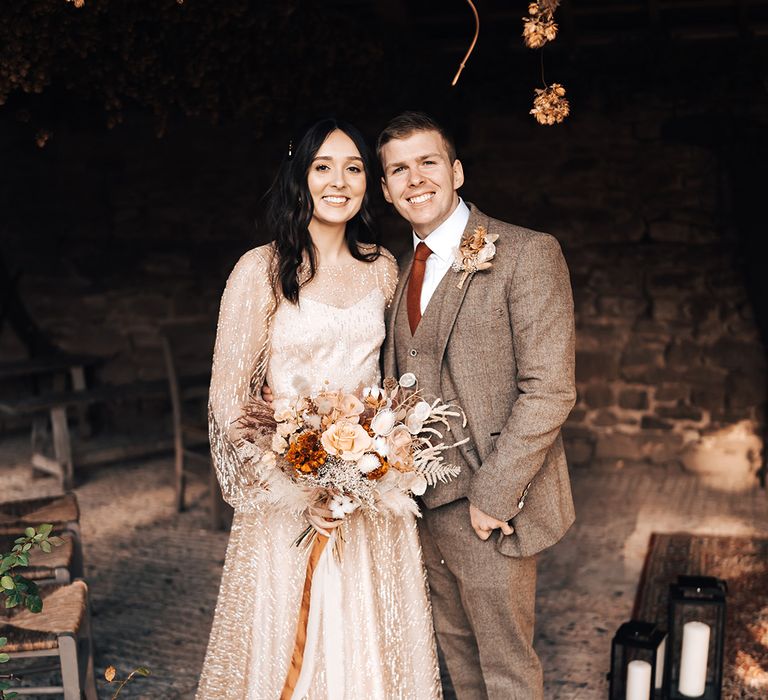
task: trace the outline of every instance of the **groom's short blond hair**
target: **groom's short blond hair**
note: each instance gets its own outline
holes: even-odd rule
[[[430,116],[422,112],[414,111],[406,111],[393,118],[379,134],[376,145],[376,153],[379,160],[381,160],[381,151],[384,145],[394,139],[404,139],[417,132],[430,131],[435,131],[440,134],[451,162],[455,161],[457,157],[454,141],[445,128]]]

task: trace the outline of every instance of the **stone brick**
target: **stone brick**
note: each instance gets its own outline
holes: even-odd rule
[[[680,339],[675,339],[670,345],[666,353],[666,364],[670,367],[676,367],[687,368],[692,365],[697,364],[701,364],[704,352],[700,345],[689,339],[684,338]]]
[[[565,438],[564,443],[566,455],[569,464],[577,466],[588,464],[593,458],[595,450],[595,446],[594,439],[581,437]]]
[[[764,371],[766,364],[765,351],[760,343],[750,343],[728,338],[722,338],[711,348],[709,354],[712,360],[717,366],[742,370],[747,372]]]
[[[623,353],[621,360],[622,367],[633,366],[644,366],[648,365],[659,366],[664,366],[664,346],[660,344],[648,344],[630,343]]]
[[[591,323],[587,322],[579,325],[577,335],[577,349],[582,350],[605,350],[608,348],[618,348],[617,350],[624,347],[629,336],[629,329],[620,326],[613,322],[609,324]]]
[[[605,427],[615,426],[619,421],[617,416],[613,411],[605,409],[599,409],[591,418],[591,422],[594,426]]]
[[[720,306],[714,298],[710,297],[697,297],[685,302],[683,307],[684,315],[698,326],[707,323],[715,322],[719,320],[720,312]]]
[[[699,367],[690,367],[682,369],[670,369],[667,375],[668,379],[678,382],[686,382],[692,384],[716,386],[724,385],[728,373],[727,369],[715,366],[703,366]]]
[[[641,384],[654,385],[668,378],[668,371],[661,367],[647,365],[643,366],[635,366],[622,368],[621,373],[621,377],[625,380],[634,384]]]
[[[609,380],[617,378],[618,373],[618,356],[616,353],[606,352],[577,351],[576,356],[576,378],[578,382],[585,382],[595,379]]]
[[[648,408],[648,394],[646,390],[628,389],[623,389],[619,395],[619,406],[622,408],[636,410],[642,410]]]
[[[682,306],[679,300],[668,298],[654,298],[652,302],[652,311],[653,319],[659,321],[674,321],[684,318]]]
[[[729,377],[727,383],[727,408],[734,410],[739,410],[766,404],[768,390],[766,386],[765,374],[756,376],[742,372],[733,372]]]
[[[649,223],[649,235],[652,240],[663,242],[698,243],[707,243],[717,241],[719,236],[716,229],[705,226],[697,225],[693,225],[689,223],[676,221],[658,221]]]
[[[641,460],[644,458],[643,448],[644,442],[644,436],[637,434],[611,433],[613,434],[602,434],[598,435],[596,444],[595,457],[598,459],[618,459]]]
[[[654,395],[655,401],[678,401],[687,399],[691,391],[689,386],[685,384],[675,384],[663,383],[658,386]]]
[[[691,390],[691,404],[695,406],[710,412],[722,412],[725,408],[726,396],[725,387],[709,387],[705,386],[695,388]]]
[[[642,416],[641,423],[641,428],[645,430],[660,430],[671,431],[675,426],[671,423],[651,415]]]
[[[597,309],[601,315],[611,317],[618,317],[629,321],[640,315],[644,314],[648,307],[648,301],[641,297],[606,295],[597,298]]]
[[[662,272],[650,275],[648,281],[648,287],[652,295],[660,294],[658,296],[679,297],[684,292],[704,287],[703,277],[694,273],[689,269]]]
[[[579,423],[583,422],[587,414],[586,408],[579,406],[573,408],[567,419],[568,423]]]
[[[643,288],[643,271],[641,267],[616,267],[604,265],[592,271],[589,281],[589,288],[603,294],[621,294],[631,296],[636,295],[638,290]]]
[[[700,409],[689,406],[682,402],[678,402],[675,406],[657,406],[655,411],[657,416],[661,418],[681,420],[701,421],[703,413]]]
[[[664,347],[659,344],[647,344],[629,343],[623,354],[621,360],[621,376],[630,382],[649,383],[654,383],[659,375],[658,370],[664,366]]]
[[[587,406],[591,408],[601,408],[609,406],[614,403],[614,396],[613,391],[609,385],[605,384],[589,384],[581,393]]]
[[[669,221],[655,221],[649,223],[649,234],[650,238],[656,241],[671,242],[688,242],[691,238],[692,234],[690,225],[685,223]]]

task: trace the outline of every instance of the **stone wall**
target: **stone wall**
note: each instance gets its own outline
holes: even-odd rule
[[[562,244],[572,273],[578,333],[577,368],[579,399],[565,430],[572,465],[646,463],[676,465],[714,433],[735,426],[751,435],[764,429],[766,394],[765,354],[746,292],[728,192],[728,171],[716,149],[669,135],[669,125],[681,118],[705,119],[714,99],[695,90],[673,104],[647,91],[612,105],[599,91],[584,91],[574,106],[574,115],[560,128],[540,128],[518,107],[472,107],[459,145],[467,177],[464,196],[497,217],[555,234]],[[44,152],[23,143],[6,113],[0,137],[8,166],[0,169],[1,208],[11,213],[2,230],[2,252],[10,268],[23,271],[20,288],[25,302],[40,326],[67,350],[96,352],[112,358],[100,372],[100,381],[123,381],[162,373],[155,332],[158,321],[213,318],[226,275],[240,253],[267,235],[255,233],[252,224],[259,196],[269,182],[285,139],[254,140],[246,127],[216,129],[190,124],[158,142],[142,125],[105,135],[89,131],[56,133]],[[397,252],[407,248],[409,232],[386,215],[387,245]],[[759,442],[748,439],[743,456],[753,473],[759,461]],[[22,351],[5,329],[0,339],[4,359]],[[16,384],[3,390],[26,391]]]
[[[766,353],[746,290],[742,246],[734,229],[730,173],[713,146],[691,144],[669,135],[679,120],[707,122],[711,105],[699,95],[670,105],[654,94],[640,93],[622,109],[601,111],[594,104],[580,106],[589,116],[576,114],[570,124],[537,140],[523,124],[512,126],[513,140],[483,139],[483,134],[500,133],[504,127],[498,117],[473,125],[474,161],[485,164],[495,211],[506,211],[507,218],[555,234],[563,246],[571,271],[576,314],[578,402],[564,429],[570,464],[614,467],[641,462],[685,467],[712,474],[712,481],[735,488],[753,485],[760,465],[766,401]],[[489,191],[477,189],[480,202]]]

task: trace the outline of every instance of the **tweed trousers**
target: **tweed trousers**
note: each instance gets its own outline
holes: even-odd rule
[[[499,532],[484,542],[479,539],[470,525],[469,501],[462,499],[434,509],[425,509],[419,529],[432,600],[435,629],[458,700],[542,700],[542,668],[533,646],[536,569],[536,557],[514,558],[500,553],[494,544]]]

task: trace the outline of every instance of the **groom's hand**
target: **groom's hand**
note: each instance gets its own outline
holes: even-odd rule
[[[501,529],[502,533],[506,535],[512,535],[515,529],[508,523],[497,519],[485,513],[470,503],[469,509],[470,513],[471,524],[478,537],[482,540],[487,540],[495,529]]]
[[[261,397],[263,401],[269,405],[273,403],[274,396],[272,390],[266,383],[262,385],[261,392]]]

